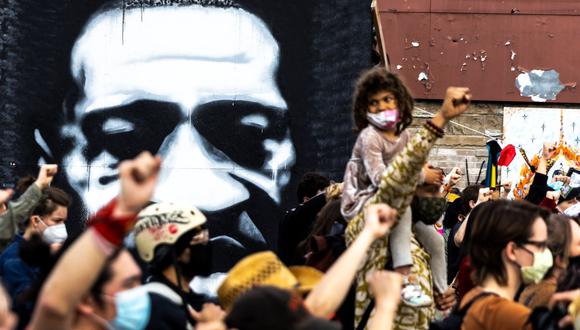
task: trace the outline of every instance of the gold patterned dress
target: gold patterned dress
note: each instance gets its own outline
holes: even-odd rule
[[[366,204],[386,203],[391,207],[396,209],[399,215],[410,205],[423,166],[426,162],[429,152],[437,140],[435,133],[425,127],[421,127],[412,139],[408,142],[406,146],[394,159],[384,172],[376,193]],[[368,284],[366,280],[367,276],[375,271],[384,269],[388,258],[388,235],[375,241],[371,247],[364,262],[357,271],[356,281],[357,281],[355,308],[355,327],[357,326],[371,300]],[[427,329],[434,312],[434,307],[420,308],[412,308],[401,305],[394,325],[394,329]],[[415,276],[424,291],[432,297],[433,292],[431,274],[429,266],[429,255],[422,249],[417,241],[413,237],[412,242],[412,249],[413,265],[410,273]],[[364,209],[358,215],[349,222],[345,235],[347,245],[351,244],[364,227]]]

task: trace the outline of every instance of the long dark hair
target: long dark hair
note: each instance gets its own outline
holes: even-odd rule
[[[580,286],[580,256],[574,256],[576,257],[569,256],[568,264],[564,273],[558,281],[557,288],[556,292],[568,291],[578,289]],[[576,218],[567,218],[570,220],[580,224],[580,221]]]
[[[569,253],[569,249],[571,238],[571,230],[569,218],[563,215],[553,214],[546,220],[548,231],[548,236],[547,245],[553,256],[553,258],[560,257],[564,264],[568,264]],[[546,277],[552,276],[557,266],[554,259],[554,264],[546,275]]]

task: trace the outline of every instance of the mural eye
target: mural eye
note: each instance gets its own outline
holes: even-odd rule
[[[247,126],[249,126],[257,128],[262,130],[268,127],[269,122],[267,117],[261,114],[253,114],[244,117],[241,119],[241,123]]]
[[[285,110],[268,107],[255,102],[223,100],[208,103],[200,106],[193,111],[192,124],[209,145],[208,147],[217,149],[237,164],[246,168],[259,169],[263,167],[271,152],[264,147],[264,141],[271,139],[279,141],[285,138],[288,125]],[[213,152],[217,159],[217,152]],[[211,154],[213,150],[207,150]]]
[[[86,153],[89,159],[96,157],[102,152],[106,151],[118,160],[123,160],[133,158],[143,151],[147,150],[154,154],[158,151],[165,138],[171,133],[181,120],[182,116],[178,106],[170,103],[142,100],[120,107],[110,108],[89,113],[83,120],[82,127],[88,142]]]
[[[120,118],[110,118],[104,121],[102,126],[102,130],[104,134],[112,134],[127,133],[133,131],[135,127],[134,123]]]

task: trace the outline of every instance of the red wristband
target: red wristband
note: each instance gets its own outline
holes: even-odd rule
[[[89,221],[89,225],[104,239],[115,246],[120,246],[122,243],[125,236],[132,228],[138,214],[132,214],[134,215],[118,218],[114,218],[113,213],[117,204],[117,199],[113,199],[104,207],[99,210]]]

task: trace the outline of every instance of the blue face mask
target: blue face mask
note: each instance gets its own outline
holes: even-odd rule
[[[560,181],[555,181],[557,182],[553,182],[548,185],[551,188],[555,190],[553,191],[560,191],[564,185],[564,183]]]
[[[151,299],[147,291],[142,288],[137,288],[120,292],[115,295],[116,313],[116,317],[110,324],[111,327],[116,330],[144,330],[149,322],[151,313]]]

